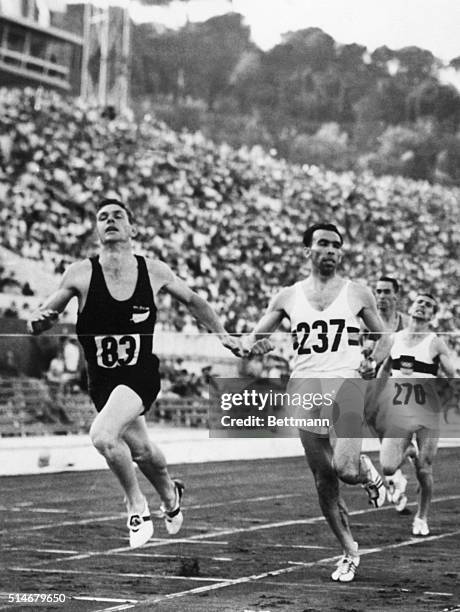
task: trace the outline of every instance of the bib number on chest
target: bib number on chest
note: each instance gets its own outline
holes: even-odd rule
[[[98,366],[105,368],[114,368],[120,366],[131,366],[136,364],[138,360],[140,347],[140,334],[133,334],[131,335],[95,336],[96,350],[96,358]]]
[[[328,322],[321,320],[314,321],[311,326],[305,322],[300,322],[292,332],[293,346],[294,351],[297,351],[299,355],[304,355],[311,354],[312,351],[316,353],[323,353],[327,351],[334,352],[338,350],[345,327],[345,319],[332,319]],[[306,346],[307,341],[312,331],[316,337],[316,342],[310,346]]]
[[[420,384],[402,383],[394,383],[395,393],[393,400],[393,405],[408,405],[412,397],[418,405],[424,405],[426,401],[426,395],[424,387]]]

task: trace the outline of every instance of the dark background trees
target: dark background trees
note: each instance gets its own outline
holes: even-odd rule
[[[178,31],[158,31],[151,25],[134,26],[133,40],[132,95],[141,110],[150,108],[176,128],[201,129],[207,136],[236,145],[260,143],[276,149],[279,154],[300,163],[318,163],[338,169],[369,168],[378,173],[397,173],[417,178],[455,182],[459,180],[457,165],[460,147],[460,95],[457,89],[443,80],[443,64],[430,51],[413,46],[395,50],[383,46],[370,53],[363,45],[339,43],[319,28],[308,28],[286,33],[279,44],[265,52],[255,46],[240,14],[230,13],[195,24],[189,23]],[[450,61],[450,69],[460,70],[460,58]]]

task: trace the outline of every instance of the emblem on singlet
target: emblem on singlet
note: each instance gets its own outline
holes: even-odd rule
[[[414,365],[415,359],[413,356],[401,355],[400,358],[400,372],[405,376],[412,376],[414,373]]]
[[[133,310],[131,318],[131,322],[136,323],[134,324],[140,323],[148,319],[148,318],[150,314],[150,308],[147,306],[133,306]]]

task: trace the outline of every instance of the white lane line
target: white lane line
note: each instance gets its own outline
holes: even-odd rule
[[[162,596],[148,598],[137,604],[130,605],[124,609],[130,609],[139,606],[139,609],[147,605],[150,610],[155,604],[174,599],[179,599],[190,595],[199,594],[246,583],[262,580],[267,577],[272,577],[291,573],[300,569],[333,562],[338,560],[341,556],[335,556],[304,563],[292,563],[287,567],[258,574],[242,577],[232,580],[204,586]],[[421,544],[428,541],[432,541],[460,535],[460,529],[451,532],[422,538],[412,538],[409,540],[398,543],[370,549],[366,549],[360,552],[361,557],[376,553],[403,547]],[[93,612],[108,612],[105,608]],[[328,590],[334,587],[330,586]]]
[[[159,542],[147,543],[143,548],[144,550],[168,545],[179,542],[186,544],[214,537],[230,536],[241,533],[250,533],[263,530],[275,529],[289,526],[308,525],[326,521],[323,515],[306,519],[300,519],[262,524],[246,527],[219,530],[213,533],[198,534],[179,540],[172,539]],[[132,550],[129,546],[101,551],[93,551],[88,553],[84,553],[59,559],[44,560],[33,566],[36,567],[50,563],[87,559],[96,556],[108,556],[113,554]],[[356,516],[372,512],[376,512],[388,510],[394,510],[393,506],[388,505],[378,508],[367,508],[350,512],[348,516]],[[433,499],[431,503],[435,503],[460,499],[460,495],[446,496]],[[417,505],[417,502],[413,502],[407,505]]]
[[[330,593],[332,589],[335,591],[339,589],[342,589],[346,591],[351,590],[362,590],[375,592],[376,590],[375,586],[367,586],[358,584],[342,583],[338,582],[332,585],[330,582],[316,583],[304,583],[285,581],[279,581],[263,580],[260,584],[282,587],[300,587],[302,590],[307,589],[312,589],[323,590]],[[388,591],[392,591],[392,589],[388,589]]]
[[[118,606],[114,606],[109,608],[104,608],[105,612],[116,612],[128,609],[132,607],[130,604],[122,604]]]
[[[56,529],[61,527],[81,525],[118,520],[126,517],[125,513],[117,513],[119,514],[88,519],[83,519],[76,521],[70,521],[52,522],[42,525],[25,526],[21,528],[21,534],[31,532],[47,529]],[[10,533],[10,529],[8,528],[0,530],[0,534],[6,534]]]
[[[125,513],[119,513],[109,516],[100,515],[90,519],[83,519],[75,521],[63,521],[59,523],[48,523],[44,525],[25,526],[21,529],[21,533],[26,533],[30,531],[37,531],[47,529],[51,529],[69,526],[80,525],[117,520],[121,518],[126,518]],[[184,511],[199,509],[208,509],[230,505],[249,503],[258,503],[262,501],[268,501],[296,497],[303,497],[303,494],[287,494],[280,495],[231,500],[223,502],[218,502],[206,504],[197,504],[185,506]],[[9,508],[4,507],[0,507],[0,510],[5,510],[15,512],[19,512],[24,510],[24,508],[13,507]],[[31,509],[27,508],[28,512],[47,511],[46,509]],[[50,509],[49,512],[68,512],[67,510],[63,511],[60,510]],[[8,533],[9,529],[0,529],[0,534]],[[27,502],[28,506],[33,502]]]
[[[264,496],[252,498],[231,500],[226,501],[203,504],[189,505],[185,507],[186,510],[197,509],[206,509],[210,508],[226,506],[231,505],[241,505],[247,503],[255,503],[267,501],[286,499],[298,497],[304,497],[304,494],[298,493],[293,493],[291,494],[282,494],[271,496]]]
[[[140,573],[106,572],[94,570],[78,570],[62,569],[40,568],[15,566],[8,569],[12,571],[28,573],[38,573],[61,574],[84,575],[129,578],[140,578],[144,579],[148,578],[155,579],[180,580],[185,581],[212,582],[218,583],[227,582],[231,582],[231,579],[227,580],[220,577],[217,578],[194,576],[169,575]]]
[[[192,545],[194,544],[199,545],[210,545],[214,546],[217,545],[221,545],[225,546],[229,545],[229,541],[218,540],[206,541],[208,540],[193,541],[189,541],[189,539],[183,538],[176,538],[172,541],[171,538],[154,538],[148,542],[163,544],[173,544],[178,543],[176,544],[186,543]]]
[[[198,556],[182,555],[172,554],[150,553],[142,553],[126,552],[118,553],[118,556],[125,557],[129,557],[160,558],[164,558],[166,559],[171,558],[176,559],[180,558],[181,560],[188,559],[196,559]],[[218,557],[208,556],[202,555],[201,557],[207,560],[229,562],[233,561],[235,559],[228,557]]]
[[[332,550],[335,548],[331,546],[309,545],[300,545],[278,544],[272,544],[266,543],[268,544],[263,544],[257,545],[251,544],[251,548],[254,548],[258,547],[263,548],[277,548],[298,549],[302,549],[325,550]]]
[[[4,506],[0,506],[0,510],[4,511],[13,512],[20,512],[41,513],[62,514],[66,514],[71,511],[67,509],[47,508],[34,508],[26,506],[12,506],[8,507]]]
[[[72,601],[73,600],[87,601],[94,602],[120,603],[138,603],[140,600],[130,599],[97,597],[85,596],[71,596]]]
[[[33,552],[33,553],[37,552],[42,553],[42,552],[46,553],[61,554],[77,554],[81,551],[76,550],[54,549],[27,548],[17,547],[5,547],[3,552]]]
[[[245,583],[256,581],[268,577],[272,577],[298,571],[299,566],[291,566],[274,570],[260,574],[255,574],[228,581],[191,589],[179,592],[169,594],[158,597],[147,598],[138,604],[128,606],[126,609],[133,608],[137,605],[142,606],[148,606],[148,610],[154,605],[158,603],[174,599],[178,599],[190,595],[199,594],[223,588]],[[336,556],[321,559],[310,564],[312,566],[322,563],[337,561],[341,556]],[[93,612],[107,612],[105,608]]]

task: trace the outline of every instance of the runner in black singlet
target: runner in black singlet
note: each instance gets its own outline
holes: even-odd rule
[[[152,353],[152,344],[157,312],[145,259],[137,255],[138,277],[134,293],[126,300],[116,300],[109,292],[98,257],[91,258],[92,274],[86,302],[83,310],[79,313],[76,328],[79,340],[83,348],[87,364],[89,383],[89,393],[98,411],[104,407],[110,394],[117,385],[124,383],[138,394],[142,400],[145,413],[150,407],[160,390],[159,363],[158,358]],[[99,316],[101,312],[107,313],[103,318]]]
[[[89,390],[98,412],[90,430],[90,437],[94,446],[104,457],[123,488],[127,504],[130,545],[134,548],[146,543],[153,534],[153,525],[146,499],[140,488],[133,464],[133,460],[156,490],[162,501],[161,508],[168,534],[176,534],[182,526],[183,517],[180,508],[183,485],[180,481],[172,481],[168,473],[165,457],[158,447],[150,441],[144,415],[156,397],[160,387],[157,358],[152,352],[152,339],[156,318],[156,300],[160,292],[166,292],[183,303],[193,315],[210,331],[218,335],[222,344],[239,357],[242,353],[240,343],[226,332],[213,310],[162,262],[133,255],[132,239],[136,232],[131,211],[119,200],[110,199],[101,201],[97,208],[96,227],[101,246],[99,257],[73,263],[63,276],[60,286],[30,318],[29,329],[34,335],[51,328],[72,297],[77,297],[79,305],[77,332],[88,364]]]

